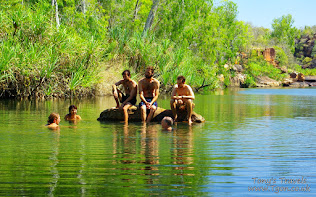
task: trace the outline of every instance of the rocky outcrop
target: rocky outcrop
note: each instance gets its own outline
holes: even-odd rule
[[[294,56],[300,59],[302,67],[302,68],[306,69],[307,68],[312,69],[316,67],[316,46],[315,48],[316,33],[312,34],[314,35],[304,35],[300,38],[295,40],[295,51]]]
[[[316,76],[305,76],[305,81],[310,82],[316,82]]]
[[[305,82],[294,82],[290,84],[289,87],[298,87],[296,88],[303,87],[309,87],[309,84]]]
[[[256,86],[259,87],[276,87],[280,86],[280,82],[272,79],[266,76],[260,76],[256,78]]]
[[[262,53],[264,57],[265,60],[272,63],[273,62],[274,62],[276,57],[276,53],[274,48],[268,48],[266,49],[262,52]]]
[[[122,110],[116,109],[107,109],[102,112],[101,111],[100,117],[96,120],[101,121],[124,121],[124,115]],[[158,107],[153,117],[153,122],[159,122],[166,116],[172,117],[173,119],[173,115],[171,110],[168,110]],[[133,106],[128,110],[129,116],[129,121],[132,122],[140,122],[141,120],[141,116],[139,107]],[[205,122],[205,119],[200,115],[194,112],[193,112],[191,117],[193,122],[200,123]],[[183,113],[178,114],[178,120],[181,121],[185,121],[188,119],[186,118],[187,114],[186,111],[182,111]]]
[[[296,87],[301,87],[316,86],[316,76],[305,76],[301,73],[296,73],[292,72],[294,73],[290,73],[289,77],[283,80],[282,82],[283,86]]]
[[[236,76],[230,78],[230,87],[239,87],[243,86],[244,82],[245,82],[246,76],[247,75],[239,73],[237,74],[236,75]]]
[[[299,73],[297,77],[297,81],[300,82],[304,82],[305,81],[305,77],[304,74],[300,73]]]
[[[296,43],[295,50],[295,57],[312,57],[313,54],[314,56],[313,51],[314,47],[316,38],[316,33],[313,35],[304,35],[300,38],[295,40],[295,45]]]
[[[243,66],[238,64],[236,64],[232,66],[231,70],[232,70],[238,73],[242,73],[244,70]]]

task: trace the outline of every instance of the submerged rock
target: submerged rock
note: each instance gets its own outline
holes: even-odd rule
[[[101,121],[124,121],[124,117],[123,110],[115,109],[107,109],[102,112],[101,111],[100,117],[96,120]],[[165,116],[169,116],[173,118],[172,110],[168,110],[158,107],[153,117],[153,122],[160,122]],[[141,120],[141,116],[139,107],[133,106],[128,110],[129,116],[129,121],[132,122],[140,122]],[[200,115],[194,112],[193,112],[191,117],[193,122],[200,123],[205,122],[205,119]],[[182,113],[178,115],[178,120],[181,121],[187,121],[186,115],[187,113],[184,109]]]

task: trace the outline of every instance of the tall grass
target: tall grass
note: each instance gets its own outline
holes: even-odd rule
[[[99,79],[98,72],[100,68],[99,64],[103,61],[103,49],[107,47],[107,43],[97,41],[93,38],[97,33],[88,31],[79,33],[76,26],[71,27],[66,24],[61,26],[59,30],[55,29],[50,13],[51,7],[49,3],[42,2],[29,6],[20,4],[16,4],[14,8],[10,8],[0,10],[0,20],[3,24],[0,28],[0,93],[2,97],[23,97],[27,96],[44,97],[56,96],[60,97],[79,94],[93,94],[93,90],[92,86],[97,83]],[[12,24],[13,20],[17,25],[16,30]]]
[[[124,31],[119,31],[115,28],[114,30],[110,30],[111,39],[115,42],[119,43],[123,41],[125,44],[123,52],[119,46],[119,52],[124,54],[127,61],[128,66],[138,73],[139,78],[147,66],[152,66],[156,68],[156,76],[159,80],[163,88],[168,89],[175,84],[177,76],[183,75],[187,78],[186,82],[192,86],[199,87],[204,84],[207,89],[213,89],[217,87],[216,69],[213,65],[209,65],[195,56],[190,49],[182,46],[175,46],[175,43],[168,39],[159,39],[154,35],[150,35],[142,36],[141,32],[128,33]],[[130,35],[130,38],[125,38],[126,35]],[[121,40],[120,35],[121,36],[125,37]]]
[[[56,30],[55,13],[49,1],[40,1],[33,3],[27,1],[23,4],[19,3],[13,4],[0,4],[0,96],[31,96],[40,97],[63,96],[74,96],[94,94],[94,86],[99,82],[101,65],[106,64],[111,65],[111,62],[122,62],[121,69],[128,68],[132,70],[135,79],[141,78],[146,67],[151,66],[156,68],[156,75],[163,88],[168,90],[175,84],[177,76],[183,74],[186,78],[186,83],[198,89],[204,89],[211,90],[219,87],[219,81],[216,75],[223,74],[225,78],[225,84],[229,85],[229,78],[235,74],[229,70],[224,69],[222,65],[234,61],[237,53],[244,49],[248,39],[247,26],[235,19],[236,7],[231,2],[225,1],[224,5],[215,10],[203,1],[193,1],[188,4],[202,7],[203,12],[198,13],[189,6],[184,10],[187,17],[181,17],[177,21],[173,16],[177,16],[178,5],[175,1],[170,4],[166,1],[161,5],[168,5],[174,8],[159,10],[157,17],[158,21],[148,33],[142,35],[141,21],[137,18],[135,23],[131,23],[129,16],[122,16],[131,10],[126,8],[132,3],[120,3],[110,6],[105,3],[90,2],[89,10],[84,13],[77,9],[74,1],[67,1],[60,10],[61,26]],[[256,76],[266,75],[277,80],[281,79],[285,75],[280,75],[280,71],[260,59],[256,59],[247,65],[247,83],[252,84]],[[278,61],[285,65],[289,62],[283,49],[276,49],[284,53],[276,57]],[[111,6],[123,12],[116,15],[112,13]],[[108,6],[110,10],[102,9]]]

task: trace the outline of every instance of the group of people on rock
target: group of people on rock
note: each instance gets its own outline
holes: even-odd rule
[[[123,70],[122,75],[123,79],[112,85],[112,91],[114,98],[116,102],[116,108],[123,110],[124,114],[124,119],[125,123],[128,123],[128,109],[137,103],[137,92],[138,90],[140,101],[139,106],[141,113],[141,120],[148,123],[153,119],[154,114],[158,107],[157,101],[159,94],[159,90],[160,84],[158,80],[154,78],[154,67],[147,67],[145,71],[145,76],[137,83],[131,79],[131,75],[129,70]],[[194,105],[193,101],[195,98],[194,93],[192,89],[189,85],[185,84],[185,76],[177,76],[177,84],[173,88],[171,95],[170,105],[174,119],[170,117],[164,117],[161,123],[162,127],[167,130],[172,129],[172,125],[174,121],[178,121],[178,110],[187,110],[187,114],[188,124],[191,125],[193,120],[191,118],[192,114]],[[54,128],[58,127],[60,120],[59,114],[55,113],[51,113],[49,117],[47,126],[50,128]],[[69,114],[65,115],[65,120],[80,120],[81,118],[77,113],[77,108],[74,104],[69,107]],[[119,88],[120,85],[122,85],[124,90],[124,94]]]
[[[136,104],[137,100],[137,89],[138,91],[140,100],[139,107],[141,111],[141,120],[144,122],[149,122],[152,120],[154,113],[157,109],[158,106],[157,101],[159,94],[159,88],[160,84],[158,80],[153,77],[154,73],[154,67],[147,67],[145,73],[145,77],[141,79],[138,83],[131,79],[131,75],[129,70],[123,71],[122,75],[123,79],[119,81],[112,86],[112,90],[116,103],[116,107],[124,111],[124,119],[127,124],[128,120],[128,109],[132,106]],[[194,105],[193,101],[195,98],[194,93],[192,89],[189,85],[185,84],[185,76],[177,76],[177,84],[173,88],[171,95],[170,105],[174,118],[174,122],[178,120],[177,114],[177,110],[182,109],[187,109],[187,117],[189,125],[193,124],[191,118],[193,110]],[[119,90],[118,86],[122,85],[124,89],[125,94]],[[149,112],[147,117],[147,111]]]

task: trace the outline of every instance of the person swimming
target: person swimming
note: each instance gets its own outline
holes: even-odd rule
[[[161,122],[161,125],[164,130],[168,131],[172,131],[173,127],[172,129],[173,121],[174,120],[170,117],[167,116],[163,118]]]
[[[58,113],[51,113],[49,117],[48,118],[48,124],[44,126],[46,126],[51,129],[55,129],[59,128],[60,116]]]
[[[69,114],[66,115],[64,119],[69,121],[70,120],[81,120],[81,118],[78,114],[77,116],[77,107],[75,105],[71,105],[70,107],[69,105]]]

